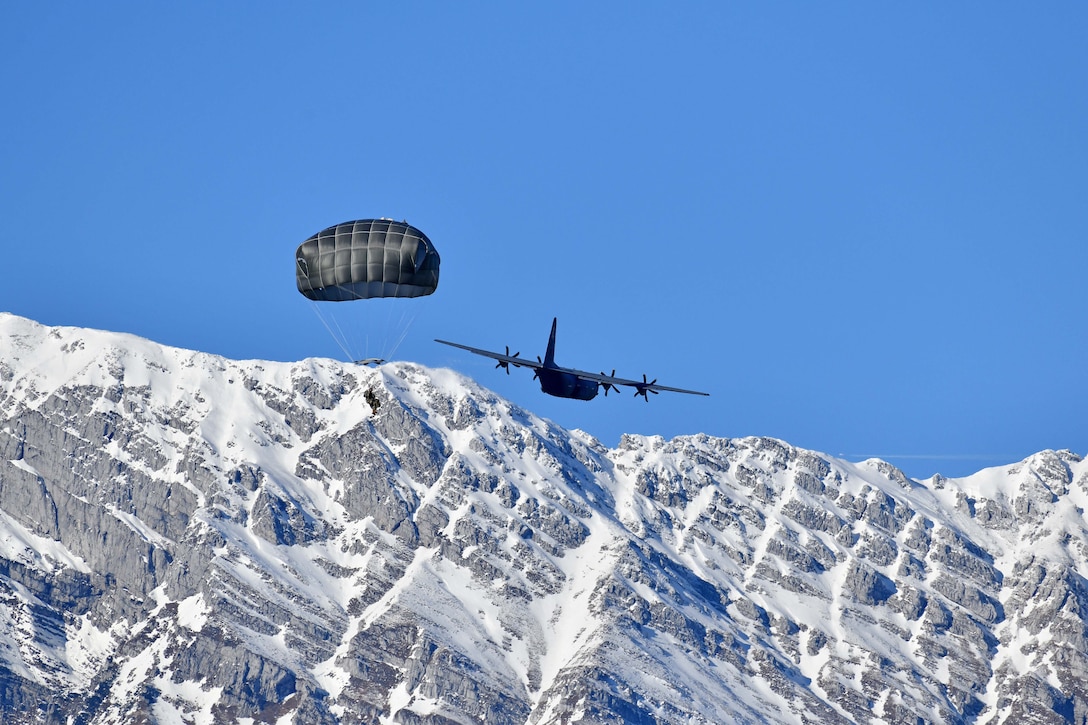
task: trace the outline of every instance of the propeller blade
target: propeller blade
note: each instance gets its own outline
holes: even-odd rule
[[[641,395],[647,403],[648,401],[648,394],[652,393],[656,395],[660,392],[649,387],[656,384],[657,379],[648,382],[646,374],[643,374],[643,380],[642,384],[636,384],[636,389],[635,396]]]
[[[506,360],[501,360],[497,362],[495,367],[504,369],[509,376],[510,373],[510,361]],[[516,352],[511,355],[510,353],[509,346],[505,346],[505,352],[506,356],[516,358],[520,355],[520,352]],[[517,363],[513,363],[517,366]]]
[[[616,390],[618,393],[618,388],[614,384],[607,382],[602,382],[599,384],[603,387],[606,398],[610,390]],[[615,377],[615,370],[614,368],[610,377]],[[600,375],[604,376],[605,374],[602,370]]]

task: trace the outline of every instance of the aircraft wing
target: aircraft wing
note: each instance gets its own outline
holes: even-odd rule
[[[534,369],[539,369],[543,367],[543,364],[537,361],[521,358],[516,355],[512,355],[489,351],[457,343],[436,339],[436,342],[459,348],[470,352],[497,360],[501,366],[510,365],[517,367],[526,367]]]
[[[619,378],[607,375],[572,369],[560,368],[563,370],[585,379],[593,380],[603,385],[635,387],[638,394],[642,394],[646,391],[656,392],[663,391],[708,396],[709,393],[661,385],[656,384],[656,380],[649,382],[645,380],[634,380]]]

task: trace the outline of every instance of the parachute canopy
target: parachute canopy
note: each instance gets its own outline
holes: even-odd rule
[[[319,232],[302,243],[296,251],[296,279],[298,290],[312,301],[343,301],[387,297],[417,297],[432,294],[438,286],[440,258],[436,249],[424,233],[409,224],[388,219],[366,219],[341,223]]]

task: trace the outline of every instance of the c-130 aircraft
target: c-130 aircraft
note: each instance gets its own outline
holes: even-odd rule
[[[539,379],[542,392],[557,397],[590,400],[597,396],[599,389],[603,387],[606,397],[610,390],[618,390],[618,386],[635,387],[635,397],[640,395],[648,402],[648,393],[657,394],[662,391],[708,396],[708,393],[658,385],[656,379],[648,382],[644,373],[642,381],[619,378],[602,373],[598,374],[559,366],[554,360],[557,318],[553,318],[552,327],[544,359],[537,358],[536,362],[521,358],[519,351],[511,355],[507,346],[505,354],[438,339],[434,341],[497,360],[496,368],[504,368],[509,375],[510,366],[534,369],[534,378]]]

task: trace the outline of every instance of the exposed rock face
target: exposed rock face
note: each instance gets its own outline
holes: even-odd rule
[[[913,481],[882,461],[849,464],[770,439],[626,437],[615,450],[539,419],[455,374],[402,363],[371,369],[316,359],[293,364],[227,360],[97,331],[45,327],[0,314],[0,721],[19,723],[263,722],[350,723],[1088,722],[1088,465],[1069,451],[1044,451],[1018,464],[954,480]]]

